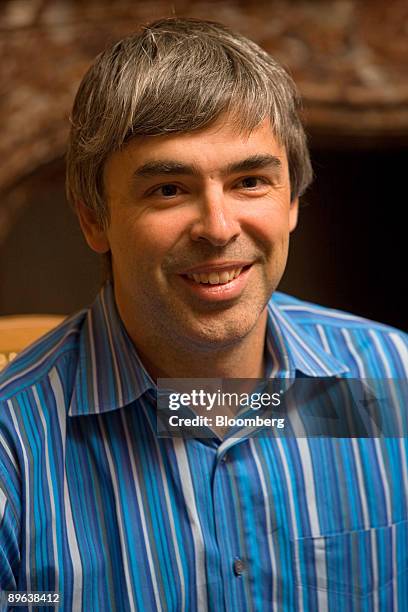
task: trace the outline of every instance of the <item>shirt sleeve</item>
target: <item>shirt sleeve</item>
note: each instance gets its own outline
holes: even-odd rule
[[[18,575],[18,570],[20,561],[19,538],[19,526],[13,511],[11,504],[5,491],[0,472],[0,592],[3,590],[16,590]]]
[[[4,590],[17,590],[20,562],[21,494],[21,478],[18,459],[12,429],[7,421],[7,412],[0,401],[0,592]]]

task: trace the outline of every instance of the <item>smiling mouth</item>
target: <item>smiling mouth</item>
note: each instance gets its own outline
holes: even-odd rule
[[[218,272],[214,271],[209,273],[205,273],[183,274],[182,276],[198,284],[221,285],[225,285],[232,282],[234,280],[239,277],[242,272],[249,268],[252,264],[249,265],[233,268],[229,270],[223,270]]]

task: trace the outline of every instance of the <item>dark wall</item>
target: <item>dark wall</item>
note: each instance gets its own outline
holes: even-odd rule
[[[406,233],[403,214],[405,206],[404,185],[405,168],[408,157],[406,148],[377,151],[344,150],[340,152],[313,150],[312,156],[316,180],[304,199],[298,227],[293,235],[288,267],[279,289],[302,298],[349,311],[402,328],[408,329],[406,278]],[[100,259],[89,250],[80,233],[75,217],[65,202],[63,183],[63,162],[59,161],[43,169],[28,181],[26,191],[31,198],[0,250],[0,314],[25,313],[70,313],[90,302],[101,281]]]
[[[407,233],[404,218],[405,201],[404,186],[408,156],[408,149],[395,149],[376,151],[360,151],[344,150],[340,152],[312,151],[313,164],[316,177],[314,184],[304,199],[306,204],[301,213],[299,226],[294,235],[288,269],[280,289],[297,294],[303,298],[346,310],[405,329],[408,329],[408,293],[406,289]]]
[[[11,232],[0,250],[0,314],[39,313],[71,313],[89,303],[100,285],[101,276],[99,258],[89,249],[81,235],[75,215],[64,199],[64,164],[62,159],[38,171],[35,176],[30,177],[19,188],[27,199]]]

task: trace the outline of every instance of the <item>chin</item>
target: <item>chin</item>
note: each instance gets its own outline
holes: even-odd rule
[[[208,323],[204,323],[186,332],[192,345],[202,349],[207,347],[209,350],[226,348],[234,345],[248,335],[256,324],[256,320],[247,318],[240,321],[212,321]]]

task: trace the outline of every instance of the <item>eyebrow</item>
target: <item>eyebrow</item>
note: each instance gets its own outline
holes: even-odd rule
[[[198,176],[200,172],[199,168],[194,164],[185,164],[173,160],[163,159],[147,162],[135,170],[133,174],[133,178],[149,178],[166,175],[181,175]],[[270,154],[257,154],[247,158],[231,163],[222,168],[220,172],[222,176],[235,173],[261,169],[274,168],[278,170],[282,169],[282,161],[277,157]]]

